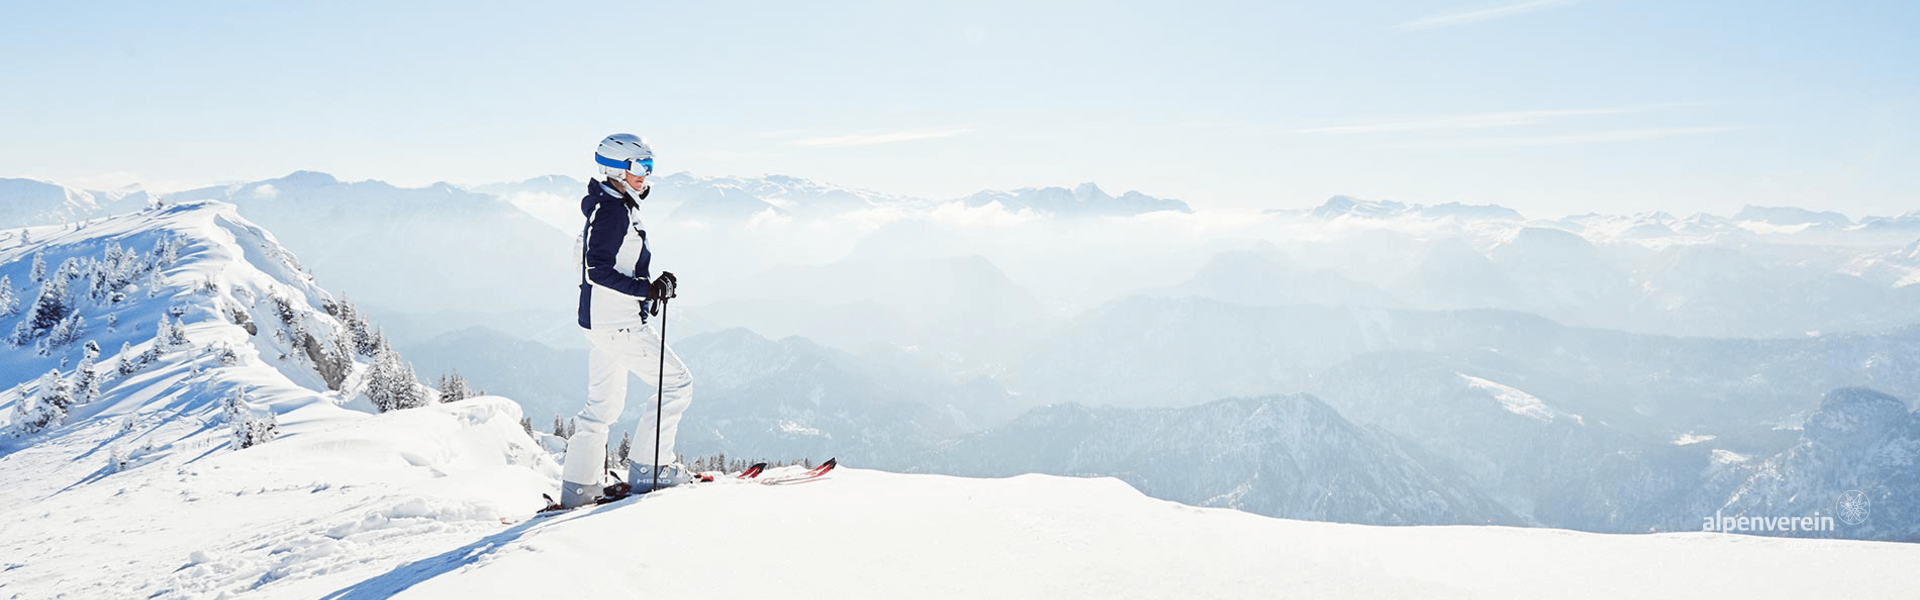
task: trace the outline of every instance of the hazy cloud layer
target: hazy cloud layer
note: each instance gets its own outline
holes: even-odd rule
[[[1396,30],[1407,31],[1426,30],[1468,24],[1495,19],[1520,15],[1575,4],[1579,0],[1537,0],[1528,2],[1488,8],[1473,9],[1437,15],[1400,23],[1391,27]]]

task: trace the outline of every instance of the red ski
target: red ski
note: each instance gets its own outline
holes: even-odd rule
[[[751,466],[736,477],[739,479],[755,479],[762,473],[768,464],[762,461]]]
[[[837,465],[837,458],[833,458],[807,472],[768,478],[759,481],[765,485],[779,485],[796,483],[818,479],[834,469]]]

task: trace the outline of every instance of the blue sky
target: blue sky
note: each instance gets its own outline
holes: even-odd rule
[[[1590,212],[1731,211],[1744,204],[1793,204],[1863,216],[1920,208],[1920,3],[1595,0],[1421,0],[1381,2],[798,2],[596,3],[389,2],[7,3],[0,10],[0,173],[99,185],[136,179],[160,186],[276,177],[300,168],[415,185],[440,180],[475,183],[590,172],[590,148],[606,133],[631,130],[654,141],[663,171],[745,175],[781,173],[905,194],[954,198],[977,190],[1096,181],[1113,192],[1132,189],[1222,210],[1307,206],[1335,193],[1418,202],[1498,202],[1537,216]]]

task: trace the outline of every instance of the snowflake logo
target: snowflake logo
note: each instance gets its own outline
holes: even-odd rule
[[[1862,492],[1858,490],[1851,490],[1841,494],[1837,507],[1837,511],[1841,521],[1849,525],[1858,525],[1866,521],[1869,515],[1870,505],[1868,497]]]

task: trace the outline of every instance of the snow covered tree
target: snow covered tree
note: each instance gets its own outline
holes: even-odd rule
[[[572,418],[568,418],[566,425],[566,438],[571,439],[577,432],[576,420]]]
[[[177,317],[172,317],[166,329],[166,334],[163,340],[168,348],[179,348],[189,345],[190,341],[187,337],[184,331],[183,325]]]
[[[533,432],[533,424],[530,416],[523,416],[520,422],[524,432],[528,435],[531,436]]]
[[[119,352],[116,372],[123,377],[137,372],[138,367],[135,363],[131,349],[130,342],[124,342]]]
[[[85,332],[84,317],[77,313],[72,313],[56,323],[43,343],[41,349],[41,354],[48,354],[77,340]]]
[[[376,354],[369,362],[364,379],[364,393],[380,412],[386,412],[396,409],[397,405],[391,395],[391,381],[397,377],[395,370],[397,366],[386,360],[385,352]]]
[[[19,299],[15,296],[10,276],[0,276],[0,318],[14,317],[19,311]]]
[[[344,297],[336,302],[329,302],[325,306],[329,313],[336,317],[345,328],[346,336],[353,346],[356,352],[364,356],[372,357],[378,348],[378,340],[371,326],[364,316],[351,301]]]
[[[98,399],[101,393],[100,387],[102,379],[96,368],[96,360],[100,353],[100,349],[96,342],[88,341],[85,346],[84,355],[75,372],[75,392],[79,403],[90,403]]]
[[[163,344],[157,339],[157,340],[136,358],[135,365],[136,369],[155,363],[160,359],[164,352]]]
[[[157,242],[153,255],[153,262],[155,270],[171,266],[178,261],[179,243],[172,235],[162,236]]]
[[[29,312],[26,322],[30,323],[35,335],[50,329],[70,314],[71,308],[66,300],[67,284],[65,278],[57,276],[42,282],[42,289]]]
[[[329,342],[329,352],[337,363],[341,365],[351,365],[352,357],[356,352],[355,346],[351,338],[351,333],[343,329],[332,336]]]
[[[270,410],[261,415],[256,415],[248,405],[244,390],[236,390],[223,401],[225,415],[230,426],[232,434],[231,440],[234,449],[243,449],[272,441],[278,434],[276,418]]]
[[[269,297],[273,305],[274,313],[283,324],[298,330],[297,319],[297,314],[294,309],[292,301],[284,297],[278,295],[274,295]]]
[[[442,375],[438,382],[440,393],[439,401],[445,403],[461,401],[476,395],[456,369]]]
[[[415,369],[411,364],[400,360],[398,353],[394,351],[393,358],[400,363],[399,376],[392,382],[393,388],[392,394],[399,408],[415,408],[426,406],[430,400],[418,379]]]
[[[15,424],[21,434],[31,434],[62,424],[73,402],[69,382],[56,370],[51,370],[38,381],[38,393],[31,399],[23,399],[16,404],[16,413]]]
[[[41,283],[45,281],[46,277],[46,265],[43,253],[36,252],[32,259],[30,274],[30,283]]]
[[[382,336],[381,347],[372,359],[366,379],[366,393],[381,412],[424,406],[428,399],[420,387],[413,365],[404,362],[398,352],[386,345]]]
[[[63,260],[60,266],[57,270],[57,276],[70,282],[78,279],[82,277],[84,270],[82,267],[83,261],[78,257],[70,257]]]
[[[156,330],[154,347],[162,350],[171,348],[171,341],[175,339],[178,335],[175,330],[176,327],[168,316],[163,315],[160,320]]]
[[[83,283],[82,288],[86,290],[89,298],[96,301],[104,299],[109,291],[106,286],[107,282],[106,278],[99,273],[100,267],[96,265],[84,272],[82,277]]]
[[[630,465],[631,461],[629,456],[631,451],[632,442],[630,433],[624,433],[620,442],[616,456],[620,466],[624,467]]]
[[[557,437],[566,438],[566,426],[565,422],[560,415],[555,414],[552,429],[552,435]]]
[[[232,345],[222,342],[214,350],[214,354],[217,360],[224,366],[235,366],[240,364],[241,358],[236,349]]]

